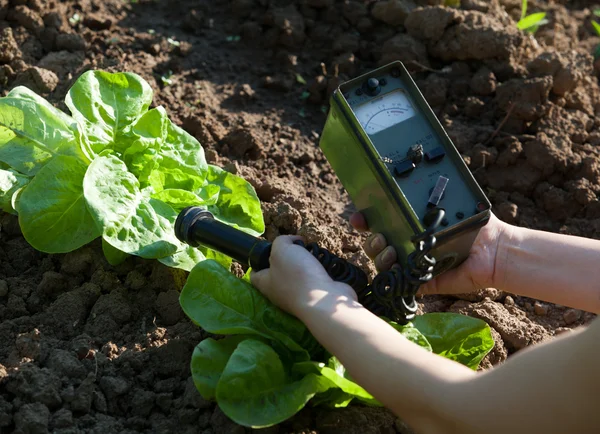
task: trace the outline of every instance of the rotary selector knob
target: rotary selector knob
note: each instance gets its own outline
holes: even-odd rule
[[[363,89],[366,94],[370,96],[374,96],[380,93],[381,89],[380,83],[378,79],[373,77],[374,78],[370,78],[363,84]]]

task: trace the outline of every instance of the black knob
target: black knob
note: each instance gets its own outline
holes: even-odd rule
[[[366,94],[370,96],[374,96],[380,93],[381,89],[380,84],[378,79],[373,77],[374,78],[370,78],[363,84],[363,89]]]

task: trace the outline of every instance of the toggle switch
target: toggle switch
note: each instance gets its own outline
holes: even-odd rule
[[[443,147],[437,147],[425,153],[425,160],[430,163],[437,163],[439,162],[445,157],[446,153]]]
[[[415,168],[416,167],[412,160],[408,159],[406,159],[402,161],[395,165],[394,170],[394,174],[398,177],[405,177],[409,175],[410,175]]]
[[[428,200],[427,208],[437,207],[443,196],[449,181],[449,179],[443,176],[439,176],[435,186]]]

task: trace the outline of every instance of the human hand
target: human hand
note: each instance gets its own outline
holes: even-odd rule
[[[443,273],[420,287],[419,294],[457,294],[471,292],[495,286],[494,272],[499,262],[497,255],[499,244],[509,225],[498,219],[492,212],[489,221],[480,231],[471,248],[469,257],[459,266]],[[367,240],[363,247],[366,254],[375,261],[375,265],[378,271],[385,271],[391,268],[397,261],[396,251],[392,246],[388,246],[383,234],[372,234]],[[362,213],[354,213],[350,218],[350,224],[360,232],[368,231],[368,225]]]
[[[303,247],[292,244],[296,240],[302,239],[297,236],[280,236],[273,242],[270,258],[270,268],[251,273],[251,283],[273,303],[290,314],[300,317],[301,312],[305,308],[313,306],[320,300],[327,296],[332,296],[339,299],[356,301],[357,297],[355,291],[348,285],[333,281],[319,261]]]

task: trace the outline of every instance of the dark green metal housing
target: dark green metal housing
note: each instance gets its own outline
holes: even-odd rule
[[[321,138],[320,147],[358,210],[364,213],[372,231],[383,233],[389,244],[396,248],[401,265],[415,248],[410,239],[425,229],[424,218],[432,205],[428,203],[433,188],[440,179],[449,181],[441,200],[436,205],[446,211],[447,218],[436,233],[437,245],[432,254],[437,260],[435,275],[458,265],[468,257],[469,251],[480,229],[489,220],[491,204],[477,183],[457,150],[406,69],[401,62],[394,62],[340,85],[332,95],[330,111]],[[355,112],[364,108],[366,103],[372,106],[371,112],[387,121],[409,109],[409,118],[370,135],[365,130],[368,121],[360,121]],[[394,92],[401,93],[409,108],[385,110],[385,97]],[[407,160],[411,146],[420,146],[426,157],[413,164]]]

